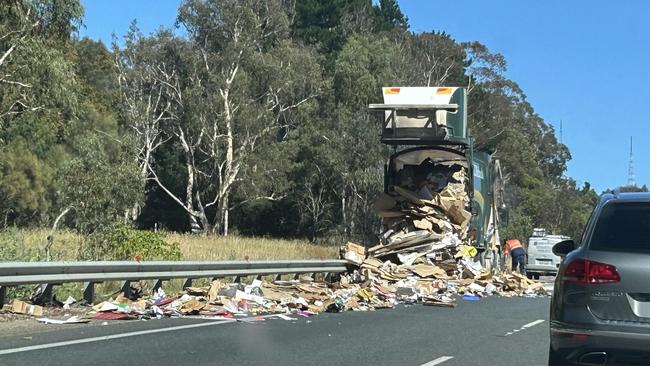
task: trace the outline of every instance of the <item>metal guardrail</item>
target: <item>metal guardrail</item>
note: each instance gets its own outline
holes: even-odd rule
[[[130,293],[130,281],[155,280],[153,291],[162,286],[163,281],[180,278],[184,279],[183,288],[191,286],[193,279],[235,277],[234,281],[238,281],[241,277],[255,276],[317,273],[332,274],[346,271],[346,260],[283,260],[281,261],[156,261],[144,262],[122,261],[86,262],[0,262],[0,305],[5,302],[7,288],[20,285],[37,284],[44,285],[44,297],[51,300],[53,286],[65,283],[83,283],[84,300],[92,304],[94,297],[94,285],[107,281],[122,281],[122,291]]]

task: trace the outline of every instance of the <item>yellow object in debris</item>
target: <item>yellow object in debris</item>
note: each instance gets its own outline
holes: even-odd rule
[[[356,294],[359,298],[367,302],[370,302],[375,295],[373,291],[372,291],[367,288],[362,288],[364,289],[360,289]]]
[[[455,256],[457,258],[464,257],[468,257],[466,256],[472,257],[477,256],[478,252],[476,248],[472,246],[463,245],[459,247],[458,251]]]

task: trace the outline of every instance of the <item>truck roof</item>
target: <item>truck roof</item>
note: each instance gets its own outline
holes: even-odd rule
[[[469,145],[467,126],[467,100],[466,89],[459,87],[382,87],[383,104],[369,104],[369,110],[383,112],[382,143],[394,145]]]

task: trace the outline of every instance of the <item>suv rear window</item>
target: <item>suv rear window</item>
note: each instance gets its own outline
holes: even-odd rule
[[[612,251],[639,252],[650,251],[650,202],[620,202],[607,204],[603,209],[597,221],[592,239],[589,245],[590,249]]]

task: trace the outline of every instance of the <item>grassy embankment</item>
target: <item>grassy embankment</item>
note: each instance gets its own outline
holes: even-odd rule
[[[241,260],[247,256],[251,260],[307,259],[336,258],[338,251],[337,246],[316,244],[303,240],[290,240],[235,236],[209,236],[173,233],[165,233],[165,239],[169,242],[175,242],[179,244],[183,260]],[[74,232],[62,230],[57,232],[52,250],[56,260],[76,260],[82,238]],[[30,251],[34,252],[42,249],[49,231],[45,229],[34,229],[30,230],[22,230],[17,233],[17,238],[25,253]]]
[[[243,260],[247,257],[251,260],[310,259],[332,259],[338,257],[338,247],[331,245],[320,245],[301,240],[289,240],[234,236],[209,236],[173,233],[165,233],[165,239],[169,242],[175,242],[179,244],[182,255],[182,260]],[[45,229],[33,229],[29,230],[18,230],[15,234],[15,239],[17,246],[16,260],[35,260],[39,257],[43,257],[42,252],[49,230]],[[82,237],[71,231],[61,230],[56,233],[54,244],[52,248],[53,260],[66,261],[77,260]],[[64,300],[70,295],[77,299],[81,299],[81,287],[77,284],[66,284],[55,288],[55,294],[58,300]],[[119,289],[119,284],[114,282],[97,285],[96,292],[97,301],[105,300],[114,295]],[[165,290],[171,293],[179,291],[181,287],[181,279],[171,281],[164,286]],[[9,296],[22,297],[27,296],[32,290],[23,287]],[[151,281],[143,281],[139,284],[145,291],[152,285]],[[195,281],[194,286],[208,285],[207,279]]]

